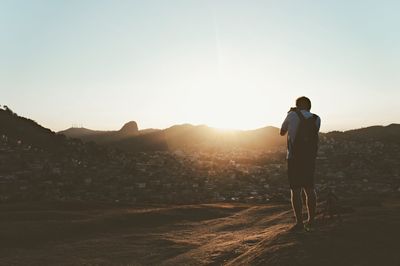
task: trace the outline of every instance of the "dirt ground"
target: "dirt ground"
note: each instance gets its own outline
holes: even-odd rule
[[[374,201],[359,201],[344,214],[342,224],[337,220],[322,221],[319,215],[317,231],[309,233],[291,233],[287,231],[293,220],[289,204],[269,204],[263,205],[241,204],[210,204],[175,206],[143,206],[124,204],[86,203],[71,202],[0,204],[0,265],[352,265],[356,266],[371,265],[400,266],[399,242],[400,232],[400,199]]]

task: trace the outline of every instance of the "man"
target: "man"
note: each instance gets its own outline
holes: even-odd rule
[[[306,229],[308,231],[312,228],[314,220],[316,208],[316,193],[314,189],[314,182],[315,160],[317,151],[318,139],[318,134],[321,122],[320,118],[316,115],[311,113],[311,102],[309,98],[303,96],[296,100],[296,108],[291,108],[286,118],[283,123],[279,134],[283,136],[288,132],[287,141],[287,152],[288,174],[289,183],[291,191],[291,197],[292,205],[296,220],[296,224],[290,230],[295,231]],[[308,221],[303,226],[302,207],[302,190],[304,190],[306,197],[306,201],[308,212]]]

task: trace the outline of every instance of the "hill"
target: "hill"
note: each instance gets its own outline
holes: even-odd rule
[[[284,149],[286,142],[286,138],[280,136],[278,128],[270,126],[254,130],[237,130],[225,131],[202,125],[181,124],[162,130],[157,130],[153,129],[140,131],[136,133],[122,136],[119,131],[97,131],[81,128],[72,128],[58,133],[63,134],[69,137],[79,138],[85,141],[92,141],[129,151],[162,150],[205,150],[209,151],[216,150],[241,149],[270,150],[279,148]],[[375,126],[341,132],[337,131],[326,133],[321,133],[322,136],[340,141],[346,141],[363,142],[378,141],[384,143],[400,143],[400,124],[392,124],[387,126]]]
[[[399,265],[398,241],[400,216],[399,200],[381,199],[378,205],[360,205],[361,201],[352,201],[352,206],[343,216],[343,223],[333,220],[322,220],[320,213],[317,218],[318,226],[316,231],[309,233],[291,233],[287,231],[293,221],[289,204],[220,204],[135,206],[130,204],[114,204],[71,202],[50,203],[46,202],[0,205],[2,225],[0,229],[0,265],[270,265],[274,266],[309,265],[343,266],[358,265],[372,266],[379,265]]]
[[[122,140],[123,139],[139,135],[140,134],[137,123],[134,121],[130,121],[123,125],[120,130],[112,131],[106,131],[94,130],[83,128],[76,128],[72,127],[66,130],[58,132],[58,133],[66,136],[70,138],[78,138],[84,141],[93,141],[97,143],[109,143]]]
[[[34,121],[30,119],[19,116],[6,106],[4,109],[0,108],[0,135],[6,135],[8,138],[23,142],[35,147],[49,149],[53,149],[51,150],[62,148],[66,143],[65,136],[57,134],[49,129],[45,128]]]
[[[379,141],[385,143],[400,143],[400,124],[391,124],[387,126],[374,126],[363,128],[350,130],[342,132],[338,131],[333,131],[326,134],[327,137],[330,137],[340,141],[342,140],[351,141],[364,142]]]
[[[287,141],[279,135],[279,130],[274,127],[266,127],[255,130],[241,131],[224,131],[203,125],[198,125],[184,124],[182,125],[176,125],[163,130],[147,129],[139,131],[135,134],[126,134],[122,136],[121,131],[99,131],[82,128],[71,128],[67,130],[58,132],[72,138],[79,138],[85,141],[93,141],[99,144],[103,144],[129,151],[146,150],[210,150],[233,149],[271,149],[281,147]]]
[[[399,265],[400,259],[397,251],[399,230],[399,197],[400,187],[397,132],[399,125],[380,126],[348,131],[323,134],[321,149],[323,156],[319,159],[316,177],[319,199],[322,204],[326,187],[335,189],[343,207],[343,224],[334,220],[324,221],[320,218],[323,205],[319,207],[318,230],[310,234],[292,234],[286,231],[293,221],[286,179],[284,150],[263,153],[256,150],[260,147],[284,147],[285,138],[278,136],[278,128],[266,127],[258,130],[225,132],[205,126],[179,125],[163,130],[137,134],[112,142],[113,146],[130,150],[165,149],[225,150],[230,152],[189,153],[183,152],[149,152],[132,154],[94,144],[65,138],[27,118],[20,117],[7,108],[0,109],[0,174],[1,192],[0,265],[329,265]],[[135,132],[135,124],[130,123],[122,131]],[[235,148],[252,148],[250,153]],[[58,152],[68,146],[68,152]]]
[[[203,125],[197,125],[186,124],[173,126],[164,130],[154,129],[139,130],[136,121],[130,121],[118,130],[112,131],[104,131],[81,128],[72,128],[56,133],[38,124],[30,119],[18,116],[8,108],[0,109],[0,134],[4,134],[11,138],[29,143],[34,146],[53,149],[59,148],[67,143],[64,136],[79,139],[85,142],[93,142],[127,151],[201,150],[210,151],[241,149],[266,150],[284,149],[286,144],[286,138],[279,136],[279,129],[274,127],[266,127],[254,130],[241,130],[223,131]],[[400,143],[400,124],[393,124],[386,126],[373,126],[365,128],[350,130],[342,132],[336,131],[321,134],[321,136],[339,141],[365,142]]]

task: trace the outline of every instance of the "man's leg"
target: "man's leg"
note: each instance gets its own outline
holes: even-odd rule
[[[305,188],[305,190],[307,198],[306,205],[307,203],[308,215],[308,223],[311,223],[311,225],[314,221],[316,209],[316,201],[317,203],[316,194],[314,188]]]
[[[291,200],[293,209],[297,224],[303,224],[302,211],[302,205],[301,192],[302,192],[301,188],[293,188],[295,189],[291,189]]]

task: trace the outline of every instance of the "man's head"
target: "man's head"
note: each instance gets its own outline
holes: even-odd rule
[[[299,109],[301,109],[309,111],[311,110],[311,103],[310,99],[304,96],[297,98],[296,101],[296,107]]]

